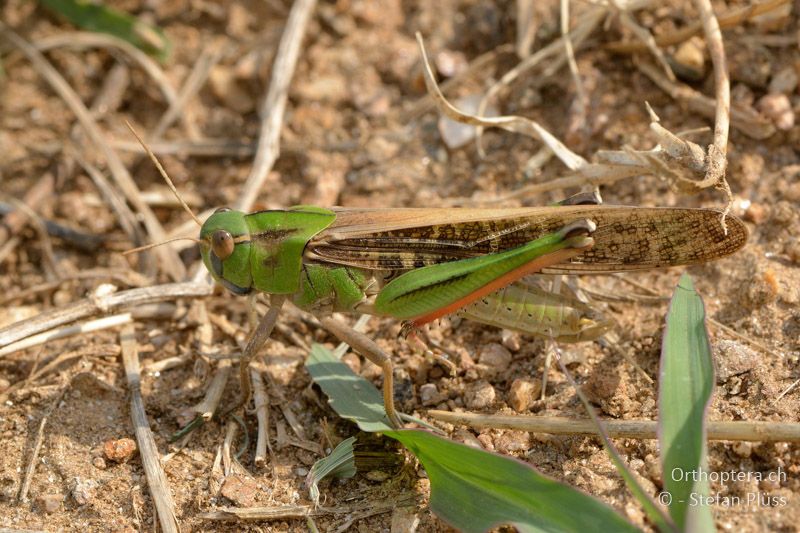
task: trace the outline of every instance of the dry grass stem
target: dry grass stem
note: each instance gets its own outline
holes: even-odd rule
[[[94,183],[104,200],[111,208],[114,212],[118,222],[135,246],[143,244],[143,237],[136,220],[136,216],[130,209],[124,199],[111,184],[103,173],[89,162],[75,150],[69,149],[67,151],[87,173]]]
[[[150,285],[152,281],[135,271],[130,270],[103,268],[96,268],[81,271],[51,282],[44,282],[10,294],[0,299],[0,306],[5,305],[15,300],[23,300],[37,295],[43,292],[51,291],[67,283],[79,280],[96,279],[100,279],[105,278],[120,284],[135,287],[140,287]]]
[[[269,441],[269,398],[260,373],[257,369],[251,368],[250,373],[254,394],[254,406],[258,424],[256,447],[254,462],[257,468],[263,468],[266,463],[266,455],[268,450],[271,460],[271,464],[274,464],[274,454]]]
[[[0,22],[0,33],[26,56],[36,70],[62,99],[78,120],[95,146],[101,151],[116,182],[126,197],[142,216],[151,238],[156,242],[165,240],[165,233],[160,223],[148,206],[141,201],[138,189],[129,172],[116,153],[108,145],[103,134],[80,98],[61,75],[37,49]],[[170,249],[161,247],[154,250],[167,274],[177,281],[185,278],[185,269],[178,255]]]
[[[719,17],[719,26],[723,29],[734,27],[750,19],[777,9],[791,2],[789,0],[768,0],[759,3],[737,8]],[[703,31],[703,21],[697,21],[683,28],[655,38],[656,46],[665,47],[677,44],[687,40]],[[605,48],[618,53],[631,53],[646,50],[647,44],[640,42],[619,41],[606,44]]]
[[[446,100],[437,84],[420,35],[417,33],[417,38],[423,58],[423,63],[426,85],[429,92],[433,97],[439,111],[449,118],[462,123],[475,126],[497,127],[509,131],[525,135],[537,139],[546,144],[567,167],[574,170],[585,165],[586,161],[580,156],[571,151],[562,143],[536,122],[527,118],[515,116],[483,117],[462,113]]]
[[[411,505],[417,502],[417,496],[411,492],[403,492],[388,500],[359,502],[354,504],[331,507],[322,507],[316,508],[311,505],[292,505],[272,507],[221,507],[209,512],[198,515],[203,519],[219,521],[239,521],[274,520],[290,518],[302,518],[308,516],[319,516],[358,513],[361,518],[391,511],[397,507]]]
[[[35,44],[36,49],[42,52],[65,47],[81,49],[90,48],[103,48],[116,49],[122,52],[140,66],[145,73],[151,78],[164,97],[169,106],[178,98],[170,81],[157,62],[141,50],[126,41],[112,35],[104,33],[80,32],[67,32],[37,40]]]
[[[550,43],[525,59],[512,69],[502,76],[500,80],[490,87],[479,106],[477,116],[483,116],[489,104],[501,90],[510,86],[515,80],[546,61],[552,60],[551,64],[547,65],[546,70],[552,74],[559,69],[567,59],[563,38]],[[596,7],[588,11],[581,17],[576,26],[568,35],[569,40],[574,48],[580,47],[583,42],[602,21],[607,16],[607,9],[603,7]],[[482,138],[482,126],[478,126],[476,139],[479,155],[484,156],[481,142]],[[569,169],[577,168],[562,159]]]
[[[198,516],[203,519],[217,521],[243,521],[272,520],[296,518],[302,518],[320,511],[315,511],[312,505],[290,505],[292,506],[269,507],[256,507],[244,508],[228,507],[218,508],[213,511],[199,514]]]
[[[225,435],[221,449],[221,454],[223,469],[223,475],[226,477],[234,473],[235,467],[234,458],[232,453],[232,449],[236,436],[238,424],[232,417],[229,417],[225,426]]]
[[[487,69],[501,56],[514,53],[514,45],[507,44],[498,47],[475,58],[464,70],[459,72],[452,77],[440,84],[440,90],[444,93],[457,86],[469,78],[478,74],[484,74]],[[401,120],[404,124],[418,118],[422,115],[435,108],[436,104],[434,96],[429,92],[424,96],[419,98],[408,110],[404,112]]]
[[[715,123],[713,144],[708,147],[707,154],[706,175],[704,180],[696,185],[700,187],[709,186],[717,186],[725,191],[729,200],[725,213],[727,214],[733,202],[732,193],[725,177],[727,166],[727,148],[730,123],[730,82],[728,72],[728,67],[719,24],[713,10],[710,0],[694,0],[700,14],[709,53],[713,64],[715,87]]]
[[[170,357],[156,361],[153,361],[143,366],[144,372],[152,374],[162,372],[171,369],[180,367],[192,362],[193,357],[190,353],[182,356]]]
[[[441,421],[478,428],[512,429],[540,433],[571,435],[598,435],[598,431],[594,423],[588,419],[576,419],[564,417],[541,417],[517,415],[487,415],[476,413],[429,410],[426,415]],[[734,421],[708,421],[708,439],[715,440],[778,442],[800,442],[800,423],[790,423]],[[611,438],[657,439],[657,422],[648,420],[602,420],[606,432]]]
[[[536,34],[536,30],[538,26],[534,17],[534,4],[533,0],[517,0],[516,5],[516,32],[515,51],[520,59],[524,59],[529,56]]]
[[[90,356],[95,357],[115,357],[119,355],[119,348],[115,345],[102,345],[98,346],[83,347],[79,349],[61,353],[41,368],[32,368],[30,375],[25,379],[14,383],[0,394],[0,402],[4,402],[12,393],[18,390],[23,390],[31,384],[35,382],[63,364],[69,361]]]
[[[166,477],[161,465],[160,456],[148,422],[141,393],[141,381],[138,353],[138,348],[133,325],[127,325],[120,334],[120,343],[122,350],[122,358],[130,395],[131,409],[131,419],[148,485],[151,494],[162,531],[169,533],[177,533],[181,530],[175,513],[175,507]]]
[[[205,421],[209,421],[217,410],[229,377],[232,366],[231,359],[224,359],[219,362],[207,389],[203,400],[191,409],[204,419]]]
[[[108,329],[132,322],[132,318],[131,313],[124,313],[116,315],[108,316],[95,320],[76,325],[59,328],[39,334],[28,337],[22,340],[8,345],[0,349],[0,357],[52,341],[76,335],[83,334]]]
[[[609,3],[618,13],[620,22],[632,32],[646,47],[659,64],[669,80],[675,82],[676,78],[662,50],[658,46],[655,39],[648,29],[643,27],[637,23],[628,10],[620,6],[617,0],[610,0]]]
[[[106,295],[92,297],[58,308],[44,312],[32,318],[12,324],[0,330],[0,349],[28,337],[90,316],[108,314],[131,307],[160,302],[171,302],[179,298],[194,298],[210,296],[214,288],[204,283],[184,282],[166,284],[128,290]]]
[[[200,157],[227,157],[246,158],[255,154],[256,146],[255,142],[245,142],[232,139],[202,139],[198,140],[169,140],[148,142],[148,146],[157,155],[174,155]],[[139,143],[121,140],[112,140],[108,143],[116,150],[144,154],[143,150]]]
[[[578,70],[574,49],[569,32],[569,0],[560,0],[560,23],[562,39],[564,47],[564,51],[575,86],[576,98],[577,102],[578,128],[581,129],[584,127],[588,103],[588,96]]]
[[[62,386],[60,391],[54,398],[41,420],[37,429],[36,436],[32,449],[30,458],[26,467],[17,500],[25,503],[28,499],[28,494],[38,460],[44,438],[46,425],[49,418],[61,402],[64,395],[69,388],[69,382],[66,385]]]
[[[772,356],[777,360],[782,360],[785,355],[768,347],[765,345],[743,334],[711,317],[707,317],[706,320],[715,327],[720,329],[729,335],[733,337],[749,344]],[[645,292],[654,299],[660,302],[667,302],[671,298],[667,296],[662,296],[652,289],[622,274],[616,274],[615,277],[625,283],[635,287]],[[641,295],[636,295],[636,301],[645,301]]]
[[[647,62],[636,62],[637,68],[655,83],[658,87],[675,99],[684,103],[690,110],[710,118],[714,117],[716,113],[716,103],[713,99],[702,94],[687,85],[678,82],[672,83],[662,75],[660,71]],[[751,108],[732,107],[731,112],[732,126],[744,134],[755,139],[765,139],[775,134],[775,128],[770,121],[762,117]]]
[[[245,212],[250,210],[267,176],[280,152],[280,136],[284,113],[288,97],[288,90],[295,68],[308,21],[316,4],[316,0],[298,0],[292,6],[279,46],[272,70],[272,74],[268,89],[259,109],[261,120],[260,132],[255,160],[252,168],[236,204],[236,208]]]
[[[93,101],[90,109],[95,119],[105,117],[118,110],[129,87],[130,81],[130,70],[126,63],[118,62],[112,66],[109,72],[105,77],[101,87]]]
[[[163,115],[150,135],[153,139],[160,139],[178,117],[192,115],[186,105],[200,90],[204,85],[212,69],[223,58],[224,47],[219,43],[214,43],[203,50],[186,79],[182,87],[178,91],[176,99],[170,103],[169,107]],[[198,139],[202,137],[198,128],[187,128],[187,133],[191,139]],[[189,119],[186,124],[194,124],[194,120]]]

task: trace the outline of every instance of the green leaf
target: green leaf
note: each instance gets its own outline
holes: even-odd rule
[[[386,433],[404,444],[423,464],[431,483],[431,508],[440,518],[460,530],[467,532],[483,532],[501,524],[513,524],[520,532],[533,531],[639,531],[620,515],[602,502],[566,485],[546,477],[520,461],[453,442],[423,430],[401,430]],[[571,509],[581,512],[564,512]]]
[[[391,431],[392,427],[384,411],[382,395],[371,383],[353,373],[347,365],[334,357],[332,353],[322,345],[313,344],[305,365],[312,378],[328,396],[332,408],[342,417],[356,423],[365,432],[384,432]]]
[[[353,443],[356,441],[355,437],[351,437],[340,442],[332,452],[327,456],[315,462],[306,478],[306,484],[309,488],[310,496],[315,505],[319,504],[319,492],[318,483],[327,476],[332,476],[338,478],[348,478],[353,477],[356,473],[355,459],[353,447]]]
[[[573,531],[582,533],[595,530],[622,531],[637,531],[634,527],[607,505],[583,493],[544,476],[520,461],[453,442],[423,430],[392,430],[384,414],[381,394],[372,384],[352,373],[348,366],[335,359],[330,351],[319,345],[314,345],[306,363],[311,375],[329,397],[332,407],[342,416],[356,422],[362,430],[380,432],[403,443],[422,463],[431,481],[431,508],[439,517],[461,531],[479,533],[501,524],[513,524],[521,532],[548,531]],[[581,512],[563,512],[566,508]]]
[[[709,505],[699,505],[697,499],[709,495],[709,488],[704,474],[708,473],[705,425],[704,421],[713,388],[714,374],[709,342],[705,325],[705,313],[702,300],[695,290],[691,278],[684,274],[674,292],[667,317],[660,367],[659,416],[659,437],[663,467],[664,491],[670,501],[669,513],[680,530],[703,531],[714,531],[713,519]]]
[[[161,29],[115,9],[85,0],[39,0],[45,7],[63,16],[78,27],[91,31],[110,34],[127,41],[148,53],[156,56],[160,61],[165,61],[169,55],[171,44]]]

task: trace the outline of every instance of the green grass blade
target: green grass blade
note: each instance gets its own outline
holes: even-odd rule
[[[573,531],[583,533],[594,530],[621,531],[637,531],[629,522],[605,504],[583,493],[544,476],[520,461],[453,442],[423,430],[393,430],[387,425],[380,392],[370,383],[352,372],[348,366],[335,359],[330,351],[319,345],[314,345],[306,363],[311,375],[329,397],[332,406],[342,417],[354,420],[364,431],[379,431],[401,442],[419,458],[431,481],[431,509],[441,518],[461,531],[478,533],[500,524],[513,524],[521,532],[548,531]],[[564,512],[565,508],[581,512]]]
[[[685,273],[681,278],[672,298],[667,318],[660,365],[659,413],[659,439],[663,468],[664,490],[671,499],[669,512],[677,526],[683,530],[700,531],[714,531],[713,519],[709,505],[697,505],[697,497],[709,495],[708,483],[697,479],[698,474],[708,472],[705,421],[705,415],[710,402],[714,379],[714,373],[706,327],[703,301],[695,290],[691,278]]]
[[[306,484],[309,488],[309,493],[312,500],[317,506],[319,502],[320,495],[318,485],[321,480],[328,476],[332,476],[338,478],[348,478],[353,477],[356,473],[355,459],[353,445],[356,440],[354,436],[340,442],[332,452],[327,456],[315,462],[306,478]]]
[[[148,53],[156,56],[159,60],[164,61],[168,58],[171,47],[170,42],[159,28],[141,21],[134,17],[109,7],[85,0],[40,0],[41,4],[51,10],[63,16],[78,27],[97,32],[110,34],[127,41]]]
[[[589,416],[598,429],[600,440],[618,472],[621,476],[629,490],[644,509],[648,517],[660,532],[671,532],[678,531],[669,517],[656,503],[640,484],[612,443],[600,419],[597,415],[588,398],[575,381],[561,357],[559,357],[558,362],[564,375],[578,396]]]

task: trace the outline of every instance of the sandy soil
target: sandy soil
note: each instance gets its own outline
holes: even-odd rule
[[[460,72],[479,55],[516,41],[516,3],[345,1],[319,4],[309,25],[291,90],[282,133],[282,153],[257,200],[257,209],[301,204],[357,206],[441,206],[452,198],[485,199],[563,175],[565,168],[554,158],[531,174],[525,164],[541,145],[523,136],[489,130],[485,136],[486,158],[480,159],[473,143],[451,150],[442,141],[435,112],[413,113],[425,92],[414,32],[421,31],[443,80]],[[708,316],[735,330],[737,337],[710,326],[719,373],[710,419],[798,422],[800,388],[781,395],[798,377],[800,343],[800,126],[793,122],[800,105],[797,15],[779,10],[780,16],[744,23],[724,32],[735,103],[762,111],[775,133],[760,139],[734,125],[730,139],[728,176],[734,196],[733,213],[746,219],[752,237],[745,249],[731,258],[688,269],[705,300]],[[72,337],[0,357],[0,527],[56,531],[153,531],[155,515],[139,455],[117,463],[107,444],[134,437],[117,328]],[[34,224],[22,224],[0,259],[0,326],[85,298],[103,283],[123,289],[169,281],[162,268],[119,255],[132,244],[77,156],[105,171],[106,161],[87,139],[71,112],[27,59],[0,38],[3,71],[0,122],[0,176],[3,199],[22,199],[33,185],[52,178],[52,192],[32,207],[39,216],[106,239],[91,252],[79,250],[60,238],[42,239]],[[243,155],[159,152],[162,162],[196,213],[236,201],[252,163],[252,144],[260,132],[257,112],[289,9],[283,1],[125,0],[113,4],[161,26],[175,46],[162,71],[176,92],[202,61],[212,61],[208,78],[162,137],[171,143],[221,138],[241,148]],[[246,524],[210,522],[199,515],[221,505],[272,506],[309,503],[304,476],[321,451],[358,430],[335,416],[302,367],[307,342],[337,343],[298,313],[286,313],[262,363],[270,378],[273,461],[266,469],[254,468],[252,440],[240,460],[253,477],[241,476],[243,487],[227,486],[213,464],[226,432],[223,424],[209,423],[164,464],[183,531],[305,531],[304,520],[288,519]],[[547,76],[538,71],[518,81],[494,103],[500,111],[534,118],[587,160],[600,149],[652,148],[645,102],[649,102],[671,132],[713,126],[713,122],[663,92],[636,68],[630,54],[613,54],[604,45],[632,35],[614,18],[577,52],[577,65],[590,101],[587,119],[581,126],[574,107],[575,86],[566,68]],[[544,341],[452,318],[431,329],[431,338],[459,356],[456,375],[415,353],[398,337],[400,323],[372,318],[366,332],[395,354],[401,408],[424,418],[428,408],[512,413],[511,384],[520,378],[538,382],[544,363]],[[215,326],[210,346],[200,346],[202,321],[190,301],[176,302],[168,317],[136,321],[136,333],[143,365],[181,356],[177,367],[143,374],[143,395],[160,453],[170,452],[169,438],[203,396],[218,362],[208,354],[230,353],[247,328],[245,301],[220,292],[204,301]],[[428,479],[394,443],[360,434],[358,452],[363,467],[356,478],[323,486],[325,505],[347,511],[314,518],[322,531],[402,531],[416,514],[420,531],[448,531],[426,506]],[[94,115],[108,140],[133,141],[123,120],[150,134],[169,107],[157,84],[124,52],[104,46],[78,49],[61,44],[44,54],[89,107],[110,83]],[[640,525],[650,527],[596,439],[438,425],[457,439],[520,458],[547,474],[599,497]],[[786,506],[716,506],[717,527],[740,531],[794,531],[800,521],[800,451],[795,444],[710,442],[709,463],[713,471],[786,472],[781,481],[714,484],[713,491],[729,498],[760,494],[787,499]],[[563,346],[573,371],[603,416],[621,419],[655,418],[657,392],[616,352],[595,342]],[[656,376],[666,303],[599,303],[616,322],[621,347],[651,376]],[[638,177],[601,188],[607,204],[723,207],[726,198],[717,190],[690,196],[653,177]],[[0,7],[0,20],[34,45],[77,30],[32,2],[9,0]],[[114,145],[167,230],[187,222],[148,160]],[[656,495],[662,485],[656,441],[619,439],[615,442],[646,488]],[[563,376],[552,368],[545,401],[532,400],[524,413],[584,417],[583,410]],[[671,2],[634,15],[656,35],[667,34],[698,19],[690,3]],[[448,92],[453,99],[478,94],[520,61],[507,46],[489,64]],[[558,2],[540,2],[534,9],[535,51],[559,36]],[[661,294],[669,296],[681,272],[678,268],[629,276]],[[618,296],[637,291],[614,277],[583,278],[583,286]],[[16,501],[44,417],[43,442],[25,503]],[[690,86],[713,96],[713,77],[707,56]],[[542,205],[578,191],[574,189],[508,201],[508,205]],[[349,354],[346,360],[379,385],[378,369]],[[237,397],[237,373],[231,374],[222,405]],[[187,267],[198,259],[198,251],[185,247],[181,255]],[[411,509],[378,511],[404,497]],[[706,147],[712,135],[703,133],[693,139]],[[247,417],[247,429],[255,434],[255,416]],[[722,13],[740,4],[714,5]],[[585,11],[575,5],[573,21]]]

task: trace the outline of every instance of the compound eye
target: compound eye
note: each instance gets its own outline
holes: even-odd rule
[[[224,260],[231,256],[234,250],[235,244],[231,235],[228,231],[222,230],[217,230],[212,234],[211,243],[212,252],[221,260]]]
[[[219,213],[230,211],[232,210],[228,207],[218,207],[214,212],[214,214]]]

